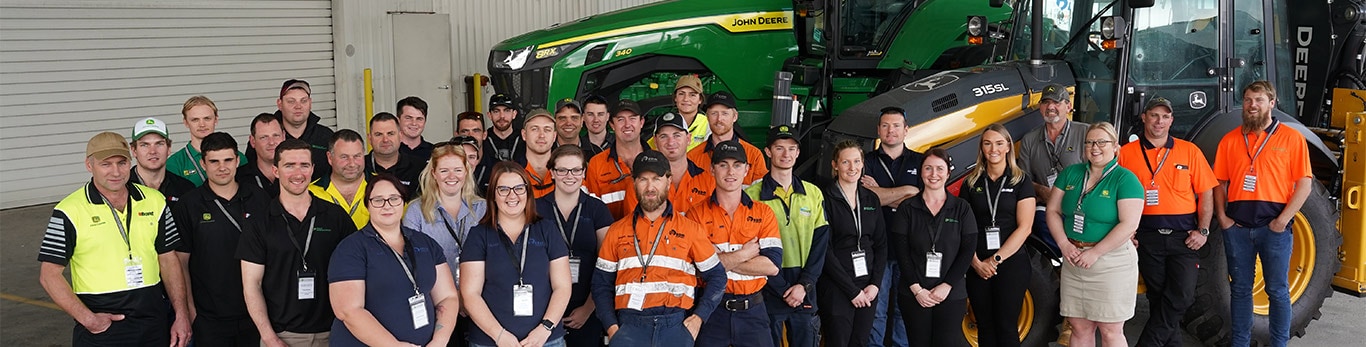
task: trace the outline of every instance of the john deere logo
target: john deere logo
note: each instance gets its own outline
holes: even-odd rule
[[[151,119],[148,119],[144,122],[149,125],[154,125],[155,123],[155,121]]]
[[[561,100],[561,102],[566,103],[573,103],[574,101],[573,99],[569,98],[565,98]]]
[[[784,125],[785,126],[780,126],[778,130],[781,132],[790,132],[790,131],[789,127]]]
[[[1108,190],[1102,190],[1101,192],[1101,196],[1104,197],[1109,197],[1110,193]]]
[[[205,213],[202,215],[202,219],[205,221],[209,221],[212,219],[212,215],[209,213]]]
[[[675,117],[675,115],[671,113],[665,113],[667,114],[663,115],[661,119],[665,121],[672,121]]]
[[[99,223],[101,220],[99,216],[92,216],[92,223]]]
[[[947,223],[958,223],[958,221],[956,219],[952,218],[946,218],[945,221]]]

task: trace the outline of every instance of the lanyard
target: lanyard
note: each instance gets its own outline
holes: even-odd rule
[[[1108,177],[1109,174],[1113,172],[1118,165],[1113,163],[1102,175],[1102,176],[1095,185],[1083,190],[1083,192],[1079,195],[1074,213],[1081,210],[1083,199],[1097,188],[1104,179]],[[1089,168],[1084,172],[1083,185],[1085,185],[1089,180]]]
[[[573,225],[570,232],[566,236],[563,224],[561,220],[563,214],[558,207],[558,203],[552,205],[556,214],[554,218],[561,235],[565,238],[566,245],[569,249],[570,256],[573,256],[573,245],[572,243],[575,238],[578,229],[582,211],[582,207],[576,207],[574,210]]]
[[[192,154],[193,150],[190,143],[187,143],[185,149],[188,155],[186,156],[190,157],[193,167],[195,167],[197,174],[201,180],[207,182],[207,180],[204,174],[204,169],[199,165],[199,160],[195,159]]]
[[[644,257],[640,246],[640,242],[636,226],[638,219],[633,219],[632,223],[633,237],[633,242],[638,260],[642,264],[640,282],[642,283],[645,281],[647,270],[655,255],[662,236],[663,232],[668,220],[662,220],[653,244],[651,247],[648,258]]]
[[[554,181],[548,182],[548,183],[541,177],[535,171],[528,168],[527,172],[531,179],[535,181],[532,187],[537,190],[550,188],[550,186],[554,184]],[[552,169],[547,168],[547,174],[550,174]]]
[[[348,211],[348,216],[354,217],[355,214],[359,206],[361,206],[361,202],[356,204],[352,205]],[[345,206],[336,196],[329,196],[333,202],[339,206]]]
[[[229,211],[224,207],[219,200],[215,199],[214,202],[217,206],[224,214],[234,227],[240,232],[242,232],[242,229],[239,223]]]
[[[1049,154],[1052,166],[1055,171],[1060,171],[1061,167],[1061,156],[1060,149],[1062,145],[1067,143],[1071,122],[1067,120],[1057,142],[1051,142],[1046,137],[1046,130],[1043,141],[1050,146],[1051,150],[1047,152]]]
[[[508,245],[505,249],[508,255],[516,264],[519,285],[523,284],[523,273],[525,264],[527,249],[529,242],[530,225],[525,227],[521,237],[523,245],[520,260],[521,261],[517,263],[518,257],[513,254],[513,249],[516,243]],[[497,229],[500,234],[505,234],[500,225]]]
[[[397,251],[393,250],[393,248],[388,246],[387,241],[385,241],[382,235],[377,229],[376,234],[399,262],[403,270],[413,287],[415,295],[420,295],[421,293],[418,288],[417,283],[413,274],[409,267],[409,265]],[[405,241],[405,248],[408,244],[406,237],[402,237]]]
[[[615,184],[620,182],[628,177],[629,177],[622,169],[620,165],[620,160],[611,160],[614,166],[619,175],[618,177],[609,182],[612,184]]]
[[[457,248],[463,248],[463,242],[462,238],[458,236],[457,229],[462,233],[466,231],[462,219],[457,219],[457,223],[455,228],[452,227],[444,211],[438,211],[440,214],[444,225],[447,229],[450,234],[457,244]]]
[[[1163,167],[1172,149],[1167,149],[1163,154],[1156,169],[1154,169],[1149,160],[1148,156],[1144,150],[1143,157],[1146,165],[1152,176],[1150,178],[1150,187],[1156,187],[1155,182],[1157,175]],[[1167,141],[1174,141],[1170,137]]]
[[[884,170],[888,176],[888,178],[891,182],[895,183],[897,181],[896,177],[892,174],[887,163],[883,160],[881,156],[879,156],[878,160]]]
[[[856,193],[853,206],[851,211],[857,235],[855,242],[857,250],[861,252],[862,232],[862,220],[860,212],[861,210],[861,200],[857,198],[857,186],[855,189]],[[845,195],[842,189],[837,186],[835,190],[847,201],[851,199]]]
[[[1268,142],[1270,138],[1278,128],[1277,126],[1279,122],[1273,119],[1271,126],[1271,130],[1267,133],[1263,140],[1257,148],[1254,154],[1249,154],[1249,168],[1251,168]],[[1250,149],[1250,144],[1247,138],[1247,134],[1243,134],[1243,138],[1245,143],[1245,148]]]
[[[937,241],[941,235],[944,222],[945,218],[941,215],[947,212],[944,208],[947,204],[947,198],[944,202],[945,206],[941,206],[940,211],[941,216],[936,216],[932,215],[935,224],[934,231],[930,236],[931,252],[937,252]],[[928,201],[927,204],[927,210],[928,208]]]
[[[132,259],[131,243],[128,234],[131,229],[131,219],[133,215],[133,205],[131,199],[127,200],[125,207],[129,210],[128,219],[125,220],[112,205],[108,200],[101,195],[104,202],[118,222],[114,223],[117,226],[121,236],[127,246],[129,259]],[[118,223],[123,221],[123,224]]]
[[[986,190],[985,198],[986,198],[990,213],[993,228],[997,226],[997,210],[1000,200],[1000,196],[1004,189],[1006,183],[1009,178],[1009,176],[1003,174],[1001,178],[1001,185],[995,194],[994,200],[990,189],[991,180],[989,175],[983,175],[984,182],[983,184]]]
[[[516,147],[520,142],[521,137],[514,134],[514,140],[512,144],[509,149],[509,155],[511,156]],[[495,141],[491,138],[489,141],[490,146],[494,148],[494,155],[499,156],[498,152],[502,150],[498,146]],[[510,160],[513,158],[509,157],[510,158],[498,158],[501,160]],[[496,137],[496,133],[494,136]]]
[[[310,247],[315,230],[314,228],[316,220],[316,215],[310,218],[308,229],[308,234],[302,247],[300,247],[290,224],[288,217],[282,216],[285,221],[285,226],[292,244],[301,252],[300,257],[303,263],[304,270],[307,271],[309,268],[306,256]]]

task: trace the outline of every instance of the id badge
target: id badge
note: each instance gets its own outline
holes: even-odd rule
[[[408,298],[408,301],[413,321],[414,329],[419,329],[425,327],[429,322],[428,313],[425,306],[425,296],[421,294],[418,294]]]
[[[513,285],[513,300],[514,316],[524,317],[525,316],[533,316],[533,285]]]
[[[1085,219],[1085,215],[1079,211],[1074,215],[1074,219],[1072,227],[1073,232],[1079,234],[1083,234],[1084,232]]]
[[[1000,228],[992,226],[985,229],[986,246],[988,250],[995,250],[999,249],[1001,245],[1000,234]]]
[[[125,266],[125,273],[126,283],[129,288],[138,288],[143,286],[144,282],[142,263],[141,259],[138,256],[133,258],[127,258],[124,260]]]
[[[1054,171],[1049,175],[1048,175],[1046,180],[1048,184],[1048,187],[1053,187],[1056,180],[1058,176],[1058,172]]]
[[[628,296],[628,303],[627,308],[637,310],[642,310],[644,302],[645,294],[641,293],[629,293]]]
[[[315,274],[311,272],[305,272],[301,271],[298,277],[297,296],[299,300],[310,300],[315,298]]]
[[[1149,189],[1145,191],[1145,204],[1148,206],[1155,206],[1159,204],[1159,191],[1155,189]]]
[[[942,253],[938,252],[926,252],[926,271],[925,276],[929,278],[939,278],[940,276],[942,261]]]
[[[862,251],[856,251],[851,254],[852,258],[852,262],[854,271],[854,277],[860,277],[868,275],[868,270],[866,258],[866,252]]]
[[[1254,192],[1256,187],[1257,176],[1253,174],[1248,174],[1244,176],[1242,187],[1244,191],[1250,192]]]
[[[575,284],[579,283],[579,273],[581,261],[580,257],[574,256],[569,256],[569,270],[572,282]]]

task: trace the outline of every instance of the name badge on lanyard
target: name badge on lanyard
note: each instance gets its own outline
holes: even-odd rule
[[[1075,213],[1072,228],[1074,233],[1083,234],[1085,222],[1085,216],[1084,212],[1079,209]]]
[[[985,229],[986,246],[988,250],[995,250],[999,249],[1001,245],[1000,234],[1000,228],[993,226]]]
[[[1256,188],[1257,181],[1257,177],[1255,169],[1249,168],[1249,170],[1244,177],[1242,185],[1242,189],[1247,192],[1254,192]]]
[[[569,267],[572,283],[576,284],[580,281],[579,277],[581,260],[579,256],[569,256]]]
[[[425,296],[421,294],[417,294],[407,299],[410,306],[411,315],[413,320],[414,329],[419,329],[425,327],[429,322],[428,313],[425,306]]]
[[[856,251],[851,253],[853,267],[854,271],[854,277],[860,277],[868,275],[868,268],[866,258],[866,252],[862,251]]]
[[[298,274],[298,280],[297,295],[299,300],[310,300],[315,298],[315,281],[316,275],[311,271],[300,271]]]
[[[532,285],[528,284],[519,284],[512,287],[513,295],[514,316],[522,317],[533,315],[534,290]]]
[[[926,271],[925,276],[929,278],[939,278],[942,264],[942,252],[926,252]]]
[[[1152,189],[1145,190],[1145,204],[1148,206],[1155,206],[1159,204],[1159,192],[1156,187],[1152,187]]]
[[[127,286],[130,288],[138,288],[143,286],[144,282],[143,269],[141,257],[131,257],[124,260],[125,266],[125,274]]]

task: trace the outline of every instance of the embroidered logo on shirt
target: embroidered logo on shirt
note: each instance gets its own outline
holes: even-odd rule
[[[212,215],[209,213],[204,213],[202,216],[203,221],[208,221],[212,220]]]

